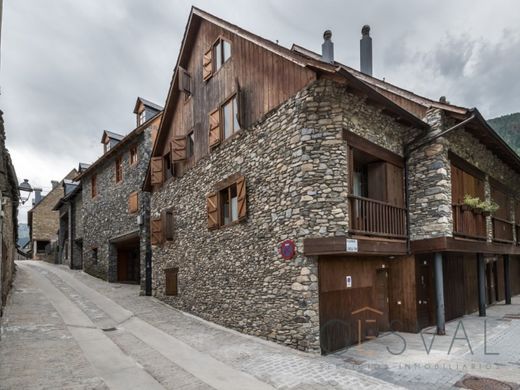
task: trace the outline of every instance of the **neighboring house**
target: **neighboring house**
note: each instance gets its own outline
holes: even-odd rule
[[[27,224],[23,223],[19,223],[18,226],[18,235],[17,246],[20,248],[24,248],[30,240],[29,231],[29,227]]]
[[[134,111],[137,121],[137,127],[125,136],[107,131],[103,133],[102,139],[104,154],[77,176],[76,180],[81,181],[83,230],[83,270],[93,275],[109,281],[140,283],[143,292],[145,292],[146,283],[145,260],[150,260],[150,249],[148,229],[149,201],[149,194],[142,192],[141,188],[147,169],[152,146],[162,115],[162,108],[142,98],[138,98]]]
[[[77,182],[72,180],[63,180],[64,195],[55,206],[54,210],[59,212],[58,254],[58,263],[67,265],[73,269],[81,269],[83,265],[83,228],[82,199],[81,182]],[[79,175],[88,168],[88,164],[80,163],[78,169]]]
[[[15,270],[14,259],[16,258],[17,244],[17,222],[18,208],[20,196],[18,188],[18,182],[15,170],[8,151],[5,146],[5,134],[3,116],[3,112],[0,110],[0,206],[1,210],[0,217],[0,235],[1,239],[0,254],[0,315],[1,317],[3,307],[6,303],[6,299],[12,283]]]
[[[35,189],[35,197],[32,209],[28,211],[28,221],[30,232],[32,259],[39,260],[46,260],[52,262],[56,261],[53,255],[48,252],[50,246],[57,241],[57,233],[59,229],[59,212],[53,209],[56,204],[64,195],[64,190],[62,184],[64,180],[72,180],[77,174],[77,169],[72,169],[61,182],[55,181],[51,181],[52,189],[43,197],[41,197],[41,189]]]
[[[437,322],[439,334],[444,332],[444,321],[480,308],[483,315],[487,304],[520,292],[520,247],[516,238],[520,223],[520,159],[484,121],[478,111],[420,97],[334,61],[331,34],[326,31],[321,55],[295,45],[289,50],[198,9],[192,7],[143,189],[151,191],[152,293],[169,304],[215,322],[303,350],[329,352],[391,328],[414,332]],[[497,201],[502,207],[490,217],[461,205],[466,194]],[[363,69],[371,73],[371,39],[366,25],[361,42]]]

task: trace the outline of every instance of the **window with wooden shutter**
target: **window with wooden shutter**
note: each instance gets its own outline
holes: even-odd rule
[[[213,72],[213,56],[212,58],[213,51],[213,47],[212,47],[204,53],[203,60],[203,80],[207,80],[212,76]]]
[[[115,179],[116,183],[122,182],[123,174],[122,160],[121,156],[120,156],[116,158],[115,165],[115,171],[116,169],[115,175]]]
[[[219,108],[209,114],[209,146],[212,147],[216,146],[220,143],[221,139],[220,124],[220,108]]]
[[[154,185],[159,185],[163,183],[164,174],[163,163],[163,157],[152,157],[151,162],[151,184]]]
[[[163,241],[163,223],[162,218],[152,218],[150,224],[151,240],[151,244],[154,245],[158,245],[162,243]]]
[[[173,231],[174,227],[173,222],[173,211],[171,210],[167,210],[162,213],[163,222],[164,234],[164,239],[168,241],[172,241],[173,239]]]
[[[164,270],[165,274],[165,295],[168,296],[176,296],[178,293],[178,288],[177,284],[178,280],[178,268],[170,268]]]
[[[179,68],[179,90],[182,92],[186,93],[187,96],[191,95],[191,77],[189,73],[184,69],[180,67]]]
[[[245,176],[244,178],[243,176],[238,179],[236,183],[237,191],[237,196],[238,220],[242,220],[246,218],[247,213],[246,198],[246,189]]]
[[[133,192],[129,195],[128,206],[129,213],[134,213],[138,212],[138,207],[139,209],[138,202],[138,192]]]
[[[97,176],[98,175],[94,174],[91,179],[91,197],[94,198],[97,194]]]
[[[171,155],[172,161],[181,161],[186,159],[186,140],[187,142],[186,136],[176,136],[178,137],[174,137],[170,144]]]
[[[218,194],[216,193],[212,193],[207,196],[207,204],[208,224],[208,228],[211,229],[217,228],[219,226],[219,222],[218,201]]]

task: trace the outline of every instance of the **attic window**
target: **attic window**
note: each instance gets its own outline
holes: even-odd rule
[[[138,125],[141,125],[146,122],[146,109],[145,111],[144,108],[142,112],[138,114]]]
[[[221,38],[215,43],[214,47],[215,71],[219,70],[222,66],[231,56],[231,43],[228,41]]]

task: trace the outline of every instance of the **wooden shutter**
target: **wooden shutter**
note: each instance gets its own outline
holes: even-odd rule
[[[221,139],[220,128],[220,108],[219,108],[209,114],[209,146],[212,147],[216,146],[220,143]]]
[[[205,52],[203,58],[203,80],[207,80],[212,76],[213,70],[213,60],[212,56],[213,52],[213,47],[209,47],[211,48]]]
[[[241,90],[238,80],[239,79],[235,79],[235,87],[237,106],[238,113],[237,114],[238,123],[239,123],[241,129],[245,128],[245,95],[243,90]]]
[[[173,239],[173,211],[171,210],[167,210],[162,213],[163,224],[164,238],[164,239],[168,241],[172,241]]]
[[[246,188],[245,177],[241,176],[243,177],[238,178],[237,183],[236,181],[237,191],[237,197],[238,215],[238,219],[241,220],[245,219],[247,214],[246,199]]]
[[[170,296],[176,296],[178,293],[177,281],[178,277],[178,268],[169,268],[171,269],[166,269],[164,270],[165,274],[165,295]]]
[[[212,193],[207,196],[207,204],[208,224],[208,228],[211,229],[217,228],[219,226],[218,219],[218,195],[215,191],[215,193]]]
[[[179,68],[179,75],[178,86],[180,91],[183,92],[187,93],[188,95],[191,94],[191,78],[188,72],[184,69],[180,67]]]
[[[151,162],[151,184],[154,185],[159,185],[163,183],[164,171],[163,162],[163,158],[161,157],[152,157]]]
[[[136,192],[132,192],[129,197],[128,204],[129,213],[134,213],[138,212],[138,193]]]
[[[150,223],[151,239],[151,244],[154,245],[158,245],[162,243],[163,241],[163,227],[162,218],[153,218]]]
[[[176,136],[178,137],[174,137],[170,144],[171,156],[171,158],[173,162],[177,161],[181,161],[186,159],[186,140],[187,142],[186,136]]]

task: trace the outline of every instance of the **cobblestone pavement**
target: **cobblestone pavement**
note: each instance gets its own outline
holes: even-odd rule
[[[124,388],[207,389],[326,389],[380,389],[399,388],[398,383],[393,384],[346,366],[344,359],[336,356],[329,358],[307,354],[223,328],[174,309],[153,298],[140,296],[138,286],[103,282],[80,271],[72,271],[65,267],[39,262],[24,261],[16,263],[18,268],[14,289],[9,299],[2,322],[0,346],[0,389],[89,389]]]

